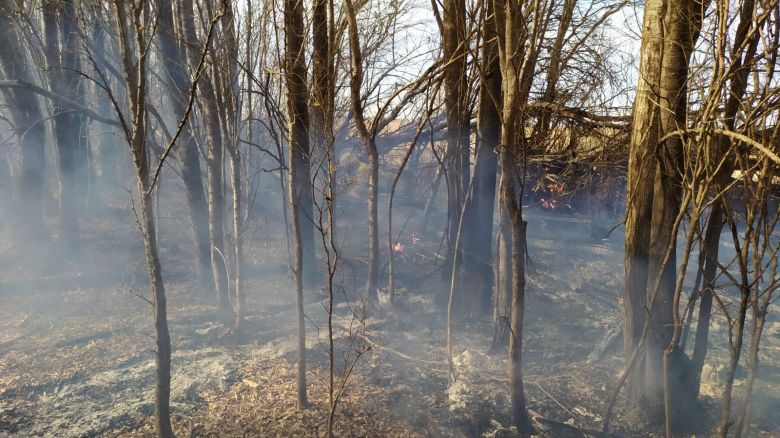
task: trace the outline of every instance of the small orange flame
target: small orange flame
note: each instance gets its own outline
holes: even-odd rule
[[[543,208],[550,209],[555,209],[557,206],[558,201],[556,199],[546,200],[543,198],[540,199]]]
[[[403,253],[405,249],[405,247],[402,243],[397,241],[392,247],[392,250],[395,252],[399,253]]]

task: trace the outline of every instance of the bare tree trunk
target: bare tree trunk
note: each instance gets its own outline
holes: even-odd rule
[[[333,69],[331,51],[331,31],[328,24],[328,0],[314,0],[312,15],[312,79],[311,106],[312,155],[317,161],[315,165],[325,170],[328,165],[327,161],[328,133],[333,121],[333,109],[331,102],[334,94],[332,90],[333,78]],[[327,170],[322,175],[327,176]]]
[[[312,15],[312,82],[310,106],[312,147],[310,164],[316,168],[315,175],[319,175],[323,184],[319,184],[317,189],[328,206],[325,212],[329,215],[335,211],[334,186],[336,182],[331,170],[336,156],[334,132],[335,91],[336,77],[335,67],[336,37],[335,20],[333,6],[333,0],[314,0]],[[335,233],[329,238],[333,249],[337,246]],[[328,222],[333,222],[336,218],[329,218]],[[334,233],[336,229],[334,225],[330,230]]]
[[[197,272],[201,284],[206,285],[210,283],[212,278],[211,270],[210,249],[208,225],[208,207],[202,182],[199,153],[192,131],[188,123],[183,130],[184,146],[176,149],[175,156],[180,163],[183,181],[185,186],[192,225],[193,241],[196,250]],[[176,43],[176,36],[174,30],[173,9],[172,0],[162,0],[159,9],[159,43],[162,54],[161,62],[170,81],[169,88],[172,107],[175,113],[180,116],[186,111],[189,80],[185,73],[188,69],[186,55]]]
[[[16,135],[21,145],[21,170],[13,184],[13,213],[10,218],[12,233],[16,242],[30,242],[36,239],[49,237],[43,220],[42,203],[42,195],[44,179],[45,155],[45,126],[38,96],[24,89],[3,89],[3,96],[11,113]],[[15,25],[10,6],[0,6],[0,28],[5,29],[0,41],[0,72],[4,78],[13,78],[32,79],[32,74],[28,61],[28,57]]]
[[[510,374],[510,396],[512,404],[512,416],[514,425],[518,427],[522,434],[530,429],[525,401],[522,367],[523,330],[524,310],[525,274],[524,270],[526,254],[525,239],[527,221],[512,219],[512,262],[513,266],[512,281],[512,307],[509,340]]]
[[[702,278],[703,283],[700,292],[700,299],[698,317],[693,351],[691,361],[692,375],[696,384],[695,391],[697,396],[700,389],[700,380],[708,346],[710,322],[712,311],[714,281],[716,277],[720,237],[724,222],[722,206],[717,201],[712,207],[706,228],[704,241],[700,253],[704,258]]]
[[[492,241],[496,191],[496,175],[498,167],[497,155],[495,151],[500,141],[501,123],[499,109],[501,105],[501,77],[492,1],[486,1],[487,10],[483,25],[483,59],[485,71],[480,83],[478,108],[477,135],[477,146],[471,195],[465,220],[467,224],[463,229],[463,267],[466,275],[477,275],[480,279],[475,302],[478,306],[477,314],[484,315],[489,311],[494,280],[492,265]]]
[[[502,143],[500,155],[502,173],[501,184],[501,204],[507,210],[508,226],[511,230],[511,244],[504,249],[504,254],[511,246],[511,313],[509,329],[509,366],[511,407],[512,421],[522,436],[529,436],[532,430],[526,409],[522,373],[522,346],[525,282],[525,236],[527,224],[522,218],[522,206],[517,199],[515,167],[517,159],[518,145],[514,144],[516,138],[514,128],[516,120],[510,113],[514,109],[505,104],[504,109],[504,118],[501,137]],[[516,99],[516,89],[511,85],[504,83],[504,94],[507,99]],[[512,78],[511,74],[504,77]]]
[[[192,225],[192,233],[197,263],[196,271],[201,285],[205,286],[211,283],[212,279],[210,256],[210,248],[208,228],[208,205],[204,190],[198,149],[194,138],[191,133],[185,139],[183,147],[176,154],[181,167],[182,179],[184,183],[187,196],[187,203],[189,207],[190,218]]]
[[[512,271],[511,292],[512,296],[511,319],[509,330],[509,367],[511,410],[512,421],[521,436],[530,436],[533,430],[529,420],[526,407],[522,374],[522,346],[525,280],[525,263],[526,257],[525,236],[527,224],[522,217],[522,187],[519,198],[516,189],[519,178],[517,166],[522,165],[525,172],[525,140],[523,111],[528,99],[532,72],[535,68],[538,51],[536,45],[542,31],[539,26],[540,6],[538,2],[530,6],[515,0],[496,0],[494,6],[502,78],[501,141],[499,148],[499,160],[501,171],[500,197],[502,208],[506,209],[508,224],[512,230],[511,243],[511,257]],[[525,18],[526,6],[533,11],[530,26]]]
[[[241,199],[242,195],[241,172],[241,157],[238,150],[231,150],[230,154],[231,174],[232,196],[232,211],[233,227],[235,235],[234,248],[235,265],[233,274],[234,276],[234,292],[236,297],[235,312],[236,317],[234,321],[234,332],[239,333],[242,327],[246,310],[246,293],[243,288],[243,245],[241,215]]]
[[[62,62],[66,79],[67,89],[71,91],[71,96],[77,101],[86,101],[86,88],[82,79],[79,74],[83,70],[78,53],[82,44],[78,20],[78,0],[62,0],[62,10],[60,26]],[[76,143],[70,145],[72,151],[71,162],[68,166],[73,169],[73,173],[75,193],[74,197],[76,201],[74,205],[76,218],[80,217],[87,204],[89,171],[88,164],[90,160],[88,145],[88,139],[85,134],[86,120],[84,116],[77,112],[71,112],[72,135]]]
[[[108,125],[92,120],[91,125],[90,136],[94,138],[94,144],[92,148],[94,174],[99,189],[106,189],[110,182],[109,175],[114,174],[110,170],[112,166],[111,161],[115,166],[116,151],[119,147],[112,139]],[[97,52],[97,56],[91,56],[95,63],[94,70],[106,71],[106,66],[104,62],[105,54],[109,49],[107,38],[108,32],[105,28],[104,10],[98,5],[93,5],[89,7],[90,31],[90,40],[92,51]],[[112,110],[110,100],[105,92],[101,87],[103,83],[93,83],[91,87],[91,97],[99,114],[110,114]],[[106,75],[106,83],[110,85],[112,80]]]
[[[702,274],[703,288],[701,293],[697,326],[692,361],[692,369],[695,380],[699,382],[708,346],[710,321],[713,297],[712,290],[718,269],[719,245],[722,230],[725,223],[723,205],[717,201],[713,206],[707,226],[701,255],[705,256]],[[747,87],[747,80],[750,70],[750,64],[755,56],[760,33],[755,33],[748,42],[749,31],[754,19],[755,0],[743,1],[740,7],[740,20],[737,28],[730,58],[734,65],[734,71],[730,81],[728,99],[725,105],[723,118],[726,128],[732,131],[735,127],[737,111],[738,112]],[[714,179],[714,190],[721,191],[728,183],[733,167],[731,160],[727,160]],[[719,139],[715,156],[712,165],[717,167],[717,162],[726,154],[730,153],[731,140],[724,137]],[[695,390],[698,396],[699,384]]]
[[[156,228],[154,222],[153,203],[150,195],[145,194],[148,189],[148,174],[139,173],[138,188],[141,213],[141,218],[143,225],[144,243],[147,262],[147,269],[151,279],[152,291],[153,315],[156,334],[156,355],[157,377],[155,393],[155,409],[156,425],[159,437],[173,437],[170,421],[170,409],[169,405],[171,372],[171,344],[167,321],[166,300],[157,246]]]
[[[218,319],[226,325],[232,325],[234,317],[230,303],[229,290],[229,283],[226,266],[224,236],[225,207],[223,177],[223,171],[224,147],[218,115],[211,112],[218,108],[213,90],[207,91],[211,86],[207,85],[201,88],[204,92],[204,115],[206,119],[206,130],[208,134],[207,172],[209,209],[209,231],[211,246],[211,265],[218,302]],[[205,79],[204,84],[209,82]]]
[[[673,337],[673,299],[677,274],[675,251],[676,239],[673,225],[680,209],[681,141],[679,137],[670,138],[658,146],[658,141],[666,134],[685,126],[687,102],[687,79],[689,58],[700,28],[705,4],[695,1],[678,4],[661,0],[647,2],[645,6],[639,83],[635,102],[629,158],[629,184],[627,204],[624,307],[624,344],[626,357],[630,357],[639,342],[648,307],[650,328],[644,358],[632,375],[630,388],[643,414],[653,421],[663,418],[663,354]],[[680,381],[673,384],[675,407],[669,411],[679,417],[684,415],[683,407],[695,401],[690,383]],[[683,379],[685,365],[681,353],[670,355],[669,374]],[[647,182],[652,174],[654,183],[651,188]],[[665,259],[671,247],[670,258]],[[676,424],[677,418],[669,420]]]
[[[155,394],[155,419],[158,438],[172,438],[173,434],[170,421],[170,409],[171,347],[166,314],[166,300],[158,252],[156,232],[154,220],[152,195],[150,191],[149,168],[149,159],[147,146],[146,75],[147,52],[143,51],[146,46],[145,27],[142,7],[138,6],[131,9],[133,30],[129,29],[130,20],[123,0],[114,0],[116,8],[116,21],[118,33],[121,41],[120,49],[130,104],[131,125],[125,133],[131,149],[135,163],[141,213],[141,230],[143,237],[148,271],[152,289],[152,299],[154,323],[156,331],[156,353],[157,375]],[[131,41],[131,31],[135,40]]]
[[[532,430],[528,417],[525,401],[522,373],[522,347],[525,282],[525,258],[526,252],[525,243],[527,222],[523,221],[521,206],[518,202],[515,190],[515,178],[509,173],[514,171],[514,160],[511,154],[505,148],[501,155],[501,160],[503,176],[501,180],[501,203],[507,210],[509,222],[507,226],[511,229],[511,310],[509,329],[509,366],[511,407],[512,421],[522,436],[529,436]],[[512,129],[505,126],[502,135],[502,143],[513,136]]]
[[[304,6],[302,0],[284,0],[285,62],[285,79],[287,90],[287,109],[289,124],[290,180],[290,193],[292,209],[295,256],[295,276],[298,319],[298,407],[302,409],[307,405],[305,367],[305,317],[303,311],[303,280],[307,267],[306,249],[313,251],[313,230],[311,200],[311,186],[309,178],[308,99],[304,38],[305,32],[304,19]]]
[[[372,145],[367,148],[368,156],[369,173],[368,188],[368,217],[369,261],[367,283],[366,288],[369,301],[376,302],[377,298],[379,254],[378,217],[378,177],[379,159],[376,144],[372,141]]]
[[[239,49],[235,23],[235,16],[232,2],[226,1],[222,3],[221,13],[213,18],[221,22],[222,47],[212,49],[212,56],[223,60],[220,68],[215,68],[213,72],[215,93],[218,105],[220,121],[222,125],[224,144],[230,160],[232,203],[233,252],[234,260],[233,278],[227,278],[228,283],[233,283],[234,308],[231,308],[233,319],[231,323],[236,335],[243,321],[245,306],[245,294],[242,277],[243,249],[241,207],[242,190],[241,177],[241,152],[240,147],[241,107],[239,77]],[[245,62],[251,62],[249,58]],[[247,69],[251,68],[247,63]]]
[[[511,237],[511,227],[506,209],[502,204],[499,208],[500,222],[497,238],[497,260],[496,291],[494,301],[494,337],[489,352],[496,353],[500,351],[505,351],[508,345],[508,334],[511,315],[512,275]]]
[[[370,302],[377,302],[377,289],[379,254],[378,221],[378,151],[373,133],[369,131],[364,114],[361,97],[361,88],[363,77],[363,61],[360,44],[355,10],[351,0],[345,0],[345,6],[348,24],[349,41],[351,60],[350,95],[352,111],[356,127],[368,156],[369,175],[368,184],[368,246],[369,252],[367,286],[367,296]]]
[[[93,131],[90,135],[96,136],[96,144],[93,150],[95,171],[97,176],[98,192],[109,193],[111,187],[116,185],[121,178],[119,171],[121,167],[122,150],[121,141],[113,132],[115,128],[109,125],[93,121],[92,125]],[[97,72],[108,72],[109,66],[108,59],[117,56],[118,50],[116,39],[111,37],[110,20],[106,15],[107,11],[100,4],[94,4],[89,7],[92,24],[91,29],[91,45],[90,66]],[[115,91],[122,82],[120,75],[105,74],[98,83],[93,84],[97,110],[98,114],[111,114],[114,110],[109,93],[101,88],[105,86]],[[124,99],[124,94],[120,93],[114,97],[121,103]]]
[[[777,288],[777,283],[772,283],[769,290],[763,291],[764,299],[759,301],[758,294],[754,295],[753,312],[753,325],[751,336],[750,346],[747,359],[747,375],[744,396],[737,413],[734,428],[736,438],[740,438],[743,434],[749,436],[748,423],[748,408],[751,400],[751,396],[757,375],[759,364],[759,344],[763,332],[769,305],[772,301],[772,295]],[[778,259],[775,255],[768,270],[771,276],[777,273]],[[772,225],[773,230],[775,225]]]
[[[243,247],[241,203],[242,191],[240,169],[241,160],[240,146],[237,142],[231,155],[231,170],[233,178],[233,225],[235,236],[235,265],[236,319],[234,327],[234,333],[240,333],[243,328],[246,310],[246,292],[243,285]],[[246,137],[249,142],[253,142],[253,124],[252,120],[254,116],[253,107],[253,82],[251,78],[246,80],[247,95],[245,107],[250,121],[246,128]],[[254,74],[254,65],[252,61],[252,39],[246,37],[244,61],[246,65],[246,69],[250,74]],[[247,0],[245,15],[245,31],[248,35],[253,29],[253,18],[251,0]],[[242,109],[238,106],[236,117],[239,122]],[[237,140],[240,135],[240,124],[236,129]],[[236,57],[238,48],[236,47]]]
[[[718,438],[727,438],[729,429],[733,423],[731,417],[731,407],[736,370],[741,355],[744,338],[744,332],[745,322],[750,296],[750,286],[744,283],[739,285],[740,289],[740,299],[738,311],[734,329],[736,334],[733,344],[730,347],[730,356],[726,371],[726,379],[723,392],[721,414],[721,418],[716,430],[716,434]]]
[[[645,305],[645,293],[648,275],[647,266],[649,257],[652,186],[648,183],[655,175],[654,158],[646,146],[657,143],[659,122],[655,105],[656,96],[652,87],[659,82],[660,72],[658,67],[661,63],[663,41],[660,37],[662,0],[646,2],[643,14],[643,34],[641,50],[640,75],[643,79],[638,82],[633,111],[633,120],[629,154],[625,234],[624,289],[623,295],[624,317],[624,357],[630,357],[637,348],[646,318]],[[628,388],[632,395],[638,395],[642,385],[643,361],[639,360],[629,378]]]
[[[298,370],[297,383],[297,405],[299,409],[304,409],[307,405],[306,372],[306,353],[305,330],[305,317],[303,303],[303,276],[302,272],[303,254],[303,250],[300,244],[300,235],[299,216],[292,214],[292,220],[293,236],[296,243],[294,253],[294,269],[293,267],[296,295],[297,323],[297,334],[298,338],[297,353],[297,366]],[[297,210],[296,198],[293,198],[292,205],[293,214]]]
[[[207,137],[207,156],[206,161],[208,186],[207,190],[210,251],[210,262],[218,304],[217,311],[219,320],[226,326],[232,326],[234,317],[229,295],[229,285],[226,266],[224,236],[225,207],[223,178],[224,140],[221,123],[218,111],[219,107],[213,81],[215,76],[202,72],[204,76],[199,83],[199,89],[201,93],[204,124]],[[197,52],[198,42],[192,0],[182,0],[180,4],[184,38],[189,48],[189,65],[194,65],[201,54]]]
[[[469,151],[470,129],[469,99],[466,64],[467,45],[466,36],[466,9],[464,0],[445,0],[443,4],[442,37],[443,55],[446,63],[444,79],[446,116],[447,122],[447,147],[445,155],[445,166],[447,170],[448,196],[447,254],[442,272],[444,278],[449,276],[454,257],[454,250],[460,215],[466,196],[469,178]]]
[[[53,131],[56,143],[59,175],[59,211],[60,239],[66,247],[72,247],[80,241],[78,222],[77,171],[78,150],[81,145],[81,117],[74,112],[68,111],[58,103],[53,103],[52,110]],[[72,21],[64,16],[70,13],[65,11],[67,5],[54,2],[47,2],[42,5],[45,41],[44,49],[46,56],[50,87],[52,91],[76,101],[80,99],[80,82],[75,72],[79,70],[75,56],[75,37],[71,27]]]

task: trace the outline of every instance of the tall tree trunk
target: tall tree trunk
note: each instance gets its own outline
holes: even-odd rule
[[[12,202],[13,208],[9,221],[15,242],[29,242],[35,239],[44,239],[49,236],[43,218],[42,205],[45,159],[45,125],[38,97],[30,91],[23,89],[3,89],[3,96],[10,110],[15,132],[21,147],[21,168],[13,184]],[[0,41],[0,71],[5,78],[16,78],[28,80],[33,77],[28,61],[28,57],[14,22],[13,12],[10,6],[0,6],[0,28],[5,29]]]
[[[335,42],[335,30],[333,6],[333,0],[314,0],[312,15],[312,84],[310,105],[312,150],[310,163],[317,169],[313,172],[320,177],[320,182],[314,181],[321,196],[322,205],[329,205],[329,208],[321,208],[320,211],[329,215],[335,210],[336,199],[327,194],[335,193],[335,181],[332,177],[331,167],[335,165],[334,110],[335,87],[336,77],[334,62]],[[336,235],[331,236],[331,242],[336,246]],[[334,217],[327,220],[334,221]]]
[[[224,150],[222,124],[218,111],[220,107],[218,103],[213,81],[215,76],[202,71],[204,77],[198,82],[202,100],[201,105],[207,139],[207,156],[206,160],[207,174],[208,223],[210,248],[210,263],[216,294],[218,319],[225,325],[232,326],[234,316],[230,303],[226,253],[224,242],[225,207],[223,177],[223,160]],[[194,66],[201,55],[197,48],[201,46],[198,42],[192,0],[182,0],[180,4],[184,38],[189,48],[189,65]]]
[[[369,176],[368,185],[368,217],[369,261],[367,283],[366,287],[369,300],[373,302],[377,301],[378,289],[379,244],[378,227],[378,208],[379,158],[376,144],[372,138],[366,148],[368,155]]]
[[[330,35],[331,31],[328,24],[328,0],[314,0],[312,15],[312,74],[311,107],[312,157],[317,161],[313,164],[322,169],[326,169],[327,163],[328,131],[332,129],[333,115],[333,108],[330,102],[333,96],[332,83],[333,66],[331,60]]]
[[[298,404],[299,408],[305,407],[307,402],[305,368],[305,321],[303,311],[303,278],[307,269],[313,269],[313,261],[312,194],[309,171],[309,124],[307,80],[304,38],[305,34],[304,15],[304,6],[302,0],[284,0],[285,67],[285,77],[287,96],[287,112],[289,123],[290,186],[290,197],[292,209],[295,256],[295,276],[298,317]]]
[[[81,146],[81,117],[74,112],[68,111],[61,105],[55,102],[52,106],[53,131],[57,148],[57,159],[59,174],[59,209],[60,241],[67,247],[72,247],[80,241],[78,222],[77,171],[78,150]],[[79,101],[79,80],[75,73],[78,69],[74,53],[70,53],[75,47],[75,37],[71,37],[71,20],[65,18],[64,6],[56,2],[47,2],[42,5],[45,42],[44,49],[46,56],[50,87],[53,92],[67,97],[74,101]]]
[[[169,404],[170,396],[171,364],[171,343],[167,320],[166,299],[157,244],[157,233],[154,218],[152,194],[146,194],[149,188],[149,181],[148,168],[144,169],[139,168],[137,186],[140,194],[139,203],[148,273],[151,279],[152,293],[153,316],[156,333],[156,355],[157,377],[155,391],[155,409],[156,425],[159,437],[173,437],[170,421],[170,408]]]
[[[505,352],[508,345],[508,334],[511,315],[512,278],[511,239],[512,233],[508,215],[506,209],[501,201],[499,208],[499,228],[497,236],[497,261],[496,280],[493,321],[494,327],[494,335],[490,349],[491,353]]]
[[[524,20],[525,5],[515,0],[500,1],[496,0],[494,5],[502,79],[502,120],[499,153],[499,161],[502,173],[500,191],[502,208],[506,209],[508,224],[512,231],[511,244],[512,279],[511,284],[512,303],[509,336],[509,373],[512,422],[522,436],[531,436],[532,430],[526,409],[522,371],[522,346],[525,282],[525,265],[526,255],[525,240],[526,224],[522,215],[522,205],[516,189],[521,176],[517,172],[517,166],[524,162],[525,142],[523,110],[528,99],[531,75],[529,71],[535,68],[537,33],[541,31],[538,27],[538,17],[541,11],[534,11],[533,25],[529,28]]]
[[[238,67],[238,54],[239,50],[236,32],[234,9],[231,2],[224,2],[224,14],[221,18],[227,56],[227,75],[224,69],[220,70],[222,81],[221,93],[225,102],[223,116],[225,123],[225,132],[228,138],[226,143],[231,165],[232,211],[232,218],[234,234],[233,246],[235,259],[233,277],[236,317],[234,321],[234,332],[238,333],[243,323],[246,301],[245,291],[243,289],[243,245],[241,207],[242,203],[241,164],[241,152],[239,143],[241,111],[241,106]],[[251,96],[251,85],[248,94]],[[248,55],[246,61],[250,62]]]
[[[111,183],[110,178],[115,176],[113,170],[117,165],[118,146],[109,126],[100,122],[92,121],[90,135],[95,141],[92,148],[94,172],[99,194],[108,188]],[[91,27],[91,50],[98,53],[93,58],[95,62],[95,68],[101,72],[107,71],[104,60],[109,49],[108,31],[105,27],[105,18],[103,8],[98,5],[93,5],[89,8]],[[113,109],[110,99],[101,87],[102,84],[92,84],[92,98],[99,114],[110,114]],[[112,81],[110,75],[106,75],[106,81],[110,87]]]
[[[492,241],[496,191],[496,176],[498,165],[497,155],[495,151],[500,142],[501,124],[499,109],[501,105],[501,78],[492,1],[488,1],[486,16],[483,23],[483,45],[484,75],[481,79],[479,93],[477,131],[477,146],[472,187],[465,219],[467,226],[463,227],[463,267],[466,275],[477,275],[480,281],[475,302],[478,306],[477,314],[485,315],[490,308],[492,291],[494,282],[492,264]]]
[[[524,388],[522,372],[522,360],[525,281],[524,266],[526,257],[525,238],[527,223],[521,219],[517,220],[517,216],[521,217],[521,213],[509,213],[516,216],[512,221],[512,262],[513,266],[512,281],[512,307],[509,340],[510,374],[510,386],[511,410],[513,423],[521,433],[530,429],[525,401]],[[505,193],[505,197],[511,194]]]
[[[286,0],[284,4],[285,10],[285,79],[287,86],[287,107],[290,126],[290,182],[289,186],[291,198],[297,198],[295,211],[291,213],[298,216],[298,225],[300,229],[300,239],[296,244],[303,246],[302,273],[305,285],[313,283],[316,273],[314,246],[313,195],[311,180],[311,171],[309,139],[309,97],[304,43],[306,31],[303,15],[303,5],[301,0]]]
[[[674,225],[681,208],[682,190],[681,178],[683,174],[683,143],[681,137],[675,136],[658,145],[656,156],[658,161],[654,184],[648,273],[647,306],[650,310],[651,328],[648,332],[644,392],[649,412],[653,412],[657,402],[657,388],[659,382],[662,389],[661,405],[665,406],[667,434],[688,421],[690,416],[695,413],[697,384],[688,377],[687,359],[677,343],[675,336],[680,327],[676,325],[674,299],[677,276],[676,235]],[[664,47],[659,90],[661,108],[659,108],[660,136],[686,127],[686,111],[688,107],[688,91],[687,87],[690,58],[701,28],[704,11],[709,1],[690,0],[682,3],[673,3],[667,6],[663,24],[665,43],[674,42],[668,47]]]
[[[624,357],[630,357],[638,346],[646,319],[645,300],[650,233],[652,186],[647,183],[655,174],[654,158],[647,145],[656,145],[658,137],[658,117],[655,108],[655,92],[653,88],[659,81],[663,42],[660,36],[662,0],[646,1],[643,13],[643,23],[640,65],[640,75],[643,79],[638,82],[633,109],[633,117],[628,168],[625,234],[624,286],[623,298],[624,314]],[[638,361],[636,367],[629,380],[628,388],[635,396],[641,386],[641,376],[644,368],[642,361]]]
[[[208,285],[212,279],[208,225],[208,207],[202,181],[199,154],[191,127],[188,123],[183,129],[182,136],[184,144],[175,150],[175,157],[179,161],[186,192],[192,228],[192,233],[197,263],[196,268],[201,285]],[[173,5],[171,0],[162,0],[159,9],[159,45],[161,52],[161,62],[170,83],[169,88],[172,108],[178,117],[182,117],[186,111],[190,80],[187,76],[187,57],[176,43],[177,39],[174,30]]]
[[[131,38],[130,22],[124,2],[120,0],[114,0],[116,8],[116,25],[121,42],[120,49],[130,105],[131,126],[126,134],[136,167],[137,184],[141,214],[140,222],[144,243],[146,260],[151,286],[154,324],[156,331],[156,353],[157,379],[155,393],[155,420],[158,438],[173,438],[170,420],[171,345],[166,312],[166,299],[158,251],[149,174],[149,156],[146,142],[147,138],[146,93],[147,89],[146,74],[147,53],[142,51],[146,46],[142,8],[138,7],[132,8],[132,18],[134,42]]]
[[[235,311],[236,317],[234,323],[234,330],[237,334],[242,327],[243,322],[246,310],[246,293],[243,289],[243,246],[241,216],[241,201],[242,195],[241,172],[241,157],[238,150],[231,150],[230,155],[231,170],[232,200],[233,212],[232,216],[234,233],[234,254],[235,260],[234,273],[234,285],[236,300]]]
[[[639,82],[635,102],[629,156],[629,183],[627,205],[624,306],[624,344],[626,357],[630,357],[640,340],[644,324],[649,324],[644,359],[633,373],[629,386],[644,415],[655,422],[663,418],[663,353],[672,338],[672,307],[677,269],[675,253],[676,237],[673,233],[673,226],[680,207],[681,187],[678,180],[680,174],[681,140],[677,137],[658,143],[665,134],[685,126],[687,99],[686,85],[689,58],[701,24],[702,10],[707,6],[695,1],[688,1],[680,4],[659,0],[645,3]],[[674,388],[678,405],[672,412],[684,415],[685,402],[693,400],[689,384],[678,381]],[[683,378],[683,354],[672,354],[669,374]],[[650,321],[644,320],[648,308]],[[670,258],[665,259],[671,247]],[[648,184],[652,175],[653,185]]]
[[[705,233],[705,237],[700,257],[704,257],[704,264],[701,263],[703,287],[700,294],[700,302],[694,349],[692,356],[692,374],[699,383],[708,346],[709,328],[713,297],[713,289],[718,269],[719,247],[720,238],[725,222],[723,204],[717,201],[713,205]],[[743,1],[740,7],[740,20],[737,28],[730,58],[734,64],[734,72],[730,80],[728,97],[724,110],[723,118],[726,129],[734,130],[736,123],[736,116],[745,94],[750,65],[756,54],[760,33],[756,32],[748,42],[749,30],[753,22],[755,5],[755,0]],[[733,167],[732,160],[727,160],[714,179],[714,187],[717,192],[721,192],[729,182]],[[719,161],[730,151],[731,140],[724,136],[718,139],[717,147],[712,165],[717,166]],[[698,396],[699,384],[695,389]]]
[[[225,203],[224,195],[223,174],[224,145],[218,115],[210,112],[218,108],[212,89],[212,95],[204,97],[204,115],[207,120],[206,127],[208,138],[207,166],[209,231],[211,246],[211,265],[218,302],[218,319],[226,325],[232,324],[234,316],[231,309],[229,293],[229,283],[227,273],[227,261],[224,241]],[[207,111],[205,107],[212,107]]]
[[[509,363],[511,414],[513,423],[523,437],[531,434],[531,427],[528,417],[525,401],[522,371],[522,347],[525,283],[525,266],[526,250],[525,245],[527,224],[522,217],[522,208],[517,198],[516,188],[516,179],[514,173],[516,156],[504,146],[501,155],[501,167],[503,176],[501,180],[501,197],[502,207],[506,209],[509,221],[507,225],[511,230],[511,244],[504,249],[504,254],[511,252],[511,311],[509,329]],[[505,124],[502,133],[502,144],[511,144],[514,134],[514,129]],[[506,94],[512,97],[512,92]]]
[[[183,147],[177,150],[176,157],[180,164],[183,182],[185,187],[192,229],[192,236],[197,262],[196,271],[201,285],[205,286],[211,283],[213,277],[211,271],[209,234],[208,205],[203,184],[200,162],[200,157],[194,136],[190,133],[184,137]]]
[[[464,0],[445,0],[443,4],[442,37],[443,54],[446,64],[444,78],[446,117],[447,125],[447,146],[445,156],[445,164],[447,171],[448,195],[447,256],[442,271],[444,278],[449,276],[454,258],[454,250],[457,231],[463,205],[466,199],[466,191],[469,185],[469,142],[470,138],[469,89],[467,81],[467,72],[466,9]]]
[[[60,36],[62,52],[62,66],[65,74],[67,90],[71,91],[71,97],[76,101],[86,101],[86,88],[82,79],[79,75],[83,70],[78,52],[82,44],[78,20],[78,0],[62,0],[62,10],[60,28]],[[88,139],[85,134],[86,118],[77,112],[72,112],[71,129],[75,132],[71,135],[76,141],[71,147],[72,153],[70,166],[73,170],[75,193],[75,216],[79,217],[87,204],[89,193],[89,171],[88,164],[90,160],[88,144]]]
[[[360,43],[355,9],[351,0],[345,0],[345,10],[347,18],[351,65],[350,88],[350,99],[354,122],[368,157],[369,174],[368,185],[368,247],[369,251],[367,289],[367,296],[370,302],[377,302],[378,294],[377,288],[379,255],[378,220],[378,164],[379,158],[373,125],[371,131],[366,122],[361,97],[361,89],[363,77],[363,58]]]

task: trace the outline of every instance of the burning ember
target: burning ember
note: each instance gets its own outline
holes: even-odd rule
[[[556,195],[560,195],[564,194],[566,190],[564,185],[560,183],[550,182],[546,184],[546,187],[547,191],[551,193]]]
[[[397,241],[392,247],[393,252],[399,253],[403,253],[405,250],[405,245],[404,245],[400,242]]]
[[[556,208],[558,202],[556,199],[546,200],[543,198],[540,199],[543,208],[549,209],[553,209]]]

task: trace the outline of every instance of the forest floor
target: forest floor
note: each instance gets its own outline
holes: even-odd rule
[[[0,436],[149,436],[153,434],[154,341],[150,305],[138,295],[147,295],[142,245],[130,212],[118,206],[83,220],[82,250],[73,254],[50,248],[21,249],[0,241]],[[161,245],[173,349],[172,408],[176,436],[323,436],[327,422],[328,361],[323,288],[306,290],[308,409],[296,410],[296,324],[283,227],[273,221],[255,221],[247,239],[247,275],[248,313],[245,334],[238,340],[215,322],[214,299],[201,293],[193,276],[186,227],[163,212]],[[506,354],[486,355],[494,331],[488,320],[455,319],[454,350],[458,381],[450,385],[446,354],[444,313],[435,301],[445,286],[436,267],[440,233],[402,232],[406,250],[397,256],[398,307],[369,309],[364,319],[361,307],[339,300],[334,321],[338,371],[361,351],[335,414],[336,436],[494,436],[508,436],[509,411]],[[607,400],[623,365],[619,332],[621,318],[622,236],[616,235],[607,240],[591,240],[584,218],[530,215],[528,287],[525,329],[524,368],[528,405],[539,425],[551,428],[547,436],[589,436],[587,431],[600,430]],[[780,381],[780,321],[772,319],[766,330],[751,424],[754,435],[780,436]],[[364,268],[361,259],[345,257],[337,285],[349,291],[361,288]],[[657,430],[626,427],[626,400],[620,399],[612,422],[616,436],[650,436]],[[709,361],[715,370],[726,361],[723,321],[716,317]],[[704,404],[711,416],[697,436],[706,436],[719,411],[717,372],[712,387],[704,389]],[[361,239],[357,235],[344,245],[344,254],[360,253]]]

